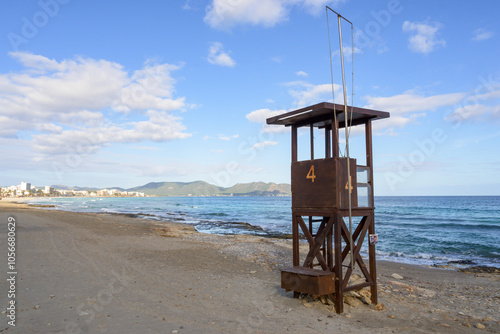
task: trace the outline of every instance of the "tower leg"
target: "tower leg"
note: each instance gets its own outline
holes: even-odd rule
[[[376,259],[375,244],[369,246],[369,259],[370,275],[374,284],[370,287],[371,291],[371,300],[373,304],[378,304],[377,284],[376,263]],[[375,234],[375,226],[374,213],[372,212],[370,216],[369,234]]]
[[[335,263],[335,306],[337,314],[343,313],[343,290],[342,286],[343,280],[342,257],[342,253],[341,222],[342,217],[338,213],[333,216],[334,220],[334,245],[335,249],[334,253]]]
[[[297,218],[296,214],[295,213],[293,214],[292,227],[293,248],[293,266],[299,266],[300,262],[299,253],[299,234]]]

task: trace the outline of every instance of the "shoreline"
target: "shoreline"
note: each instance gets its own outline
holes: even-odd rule
[[[64,332],[105,332],[141,332],[213,333],[258,332],[264,333],[289,332],[310,333],[332,331],[385,333],[389,331],[412,333],[422,332],[467,333],[474,327],[493,333],[500,327],[498,316],[500,281],[499,275],[485,273],[467,274],[455,271],[378,261],[379,302],[385,305],[383,311],[375,311],[374,307],[354,298],[346,302],[345,313],[340,316],[319,301],[294,299],[280,287],[279,269],[291,263],[291,241],[247,235],[221,236],[196,232],[193,227],[180,223],[148,220],[122,216],[37,209],[25,204],[12,204],[0,201],[1,235],[5,236],[7,217],[12,216],[17,220],[18,248],[18,326],[10,329]],[[7,286],[5,280],[0,285],[0,295],[4,298]],[[10,327],[2,323],[0,329]]]
[[[398,259],[391,259],[381,256],[376,261],[385,261],[403,265],[414,265],[429,268],[435,268],[449,270],[455,270],[464,272],[479,273],[500,273],[500,266],[479,263],[469,260],[455,261],[451,260],[446,262],[436,262],[432,264],[420,263],[414,260],[403,258],[398,261]],[[254,231],[254,233],[230,233],[221,234],[198,231],[199,233],[219,235],[253,235],[259,237],[274,239],[291,239],[291,234],[279,232],[265,231],[259,226],[244,222],[220,222],[226,225],[233,225],[234,227],[241,228],[245,231]],[[183,223],[184,218],[165,217],[139,212],[134,213],[116,212],[94,212],[95,214],[112,215],[120,215],[138,219],[144,219],[153,221],[164,222],[173,221],[190,226],[194,226],[187,223]],[[53,211],[58,211],[80,213],[88,213],[83,211],[71,211],[62,210],[55,205],[51,204],[29,204],[40,199],[35,197],[24,197],[22,198],[4,198],[5,203],[9,203],[26,204],[32,208],[49,209]],[[255,233],[255,231],[260,231],[263,233]],[[56,198],[66,198],[64,197],[53,197]],[[174,214],[167,213],[169,216]]]

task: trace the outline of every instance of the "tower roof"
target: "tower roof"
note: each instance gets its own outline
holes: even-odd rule
[[[336,113],[340,128],[345,127],[345,121],[346,117],[343,104],[336,104],[327,102],[323,102],[317,104],[292,111],[283,114],[268,118],[267,120],[267,124],[273,124],[289,126],[294,125],[298,127],[304,126],[308,126],[312,123],[314,127],[322,128],[328,125],[331,125],[334,118],[334,113]],[[347,111],[348,119],[351,119],[351,111],[352,113],[352,125],[364,124],[368,119],[376,120],[390,117],[390,114],[387,112],[357,107],[347,106]]]

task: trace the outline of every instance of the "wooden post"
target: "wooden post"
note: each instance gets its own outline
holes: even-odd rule
[[[335,219],[334,226],[334,243],[335,251],[334,249],[335,265],[334,269],[335,279],[335,306],[337,314],[343,313],[343,291],[342,287],[343,279],[342,256],[342,241],[341,232],[342,228],[341,223],[342,217],[337,211],[332,218]]]
[[[327,263],[329,271],[333,271],[334,266],[333,263],[332,241],[333,234],[332,230],[330,230],[327,236]]]
[[[338,158],[339,156],[339,123],[332,120],[332,139],[333,157],[336,158],[334,157]]]
[[[312,122],[310,125],[310,146],[311,160],[314,160],[314,128]]]
[[[293,251],[292,249],[293,255],[293,266],[299,266],[300,262],[299,247],[299,237],[298,224],[295,213],[295,209],[294,211],[292,207],[292,233]],[[292,163],[298,160],[297,134],[297,125],[292,125],[291,137],[292,145],[291,153],[292,155],[291,159]],[[300,293],[296,291],[293,292],[294,298],[299,298]]]
[[[330,158],[331,156],[331,150],[330,133],[331,127],[327,126],[325,128],[325,158]]]
[[[313,221],[312,216],[308,216],[308,229],[310,234],[313,235],[314,235],[313,228]],[[311,249],[312,245],[310,243],[309,245],[309,249]],[[313,267],[312,265],[311,268]]]
[[[292,251],[293,255],[293,266],[296,267],[300,265],[299,243],[299,238],[298,223],[296,215],[295,210],[292,209],[293,216],[292,219],[292,237],[293,247]],[[293,294],[294,298],[298,298],[300,294],[300,292],[294,290]]]
[[[371,300],[373,304],[377,304],[378,302],[377,284],[376,265],[376,258],[375,244],[369,246],[369,261],[370,275],[373,283],[370,288],[371,294]],[[368,229],[369,234],[375,234],[375,222],[373,209],[370,218],[370,223]]]
[[[372,128],[371,119],[368,119],[365,124],[365,130],[366,152],[366,166],[370,168],[369,171],[369,182],[368,182],[371,187],[371,192],[369,195],[370,206],[374,208],[374,192],[373,173],[373,169],[372,136]]]
[[[291,160],[292,162],[296,162],[298,160],[297,139],[297,127],[296,125],[292,125],[292,133],[291,137],[292,145],[292,151],[291,149],[292,155]]]
[[[293,212],[292,230],[293,244],[293,265],[296,266],[300,265],[299,250],[299,234],[297,217],[295,212]]]

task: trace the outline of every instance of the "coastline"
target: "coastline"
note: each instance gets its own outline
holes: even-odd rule
[[[126,198],[112,198],[113,202],[109,202],[107,197],[90,198],[89,202],[83,197],[78,197],[84,201],[58,201],[69,197],[53,197],[55,201],[49,201],[33,197],[5,198],[9,202],[29,203],[30,207],[71,212],[79,212],[120,215],[129,217],[160,221],[171,221],[183,223],[193,226],[198,232],[222,235],[233,235],[246,234],[272,238],[287,239],[291,238],[291,231],[284,226],[289,226],[288,215],[281,210],[276,218],[280,223],[274,226],[275,221],[269,222],[268,215],[257,210],[243,216],[237,213],[242,212],[240,203],[240,210],[228,212],[224,205],[219,208],[220,202],[211,202],[207,207],[206,202],[179,201],[171,202],[163,208],[163,201],[155,204],[151,207],[150,203],[139,204],[119,201]],[[442,246],[425,248],[425,244],[414,238],[409,238],[405,247],[394,247],[394,243],[380,243],[377,248],[377,259],[396,263],[455,270],[478,273],[483,272],[500,273],[500,263],[494,258],[494,252],[487,250],[480,250],[476,253],[458,252],[448,254],[446,247],[454,247],[450,240]],[[382,211],[378,213],[381,217],[377,223],[380,233],[387,235],[394,233],[390,226],[395,223],[399,225],[399,221],[387,216],[387,208],[382,207]],[[486,242],[475,240],[469,240],[464,243],[471,249],[477,246],[477,242],[482,242],[482,246],[488,247]],[[413,230],[412,235],[417,237],[419,233],[425,233],[425,227],[417,232]],[[421,248],[415,252],[411,245],[416,242]],[[403,240],[404,235],[397,235],[393,240]],[[455,238],[455,243],[460,243],[464,240]],[[481,231],[471,231],[472,236]],[[490,245],[497,244],[492,238]],[[423,235],[428,240],[433,237]],[[442,229],[435,232],[444,233]],[[212,205],[217,208],[213,212]],[[411,231],[412,225],[407,225]]]
[[[137,331],[190,333],[253,332],[325,332],[329,330],[382,333],[392,330],[407,333],[420,332],[465,333],[471,330],[468,326],[483,328],[487,332],[496,332],[500,325],[498,317],[500,282],[500,275],[484,273],[465,274],[457,271],[378,261],[379,301],[385,305],[385,311],[375,311],[373,305],[360,304],[346,305],[345,314],[337,315],[320,302],[294,299],[280,287],[279,269],[291,263],[291,240],[245,235],[222,236],[195,232],[193,227],[180,223],[148,220],[120,215],[81,213],[42,209],[1,200],[0,207],[2,253],[6,254],[6,223],[9,216],[15,217],[18,224],[18,320],[16,328],[9,328],[14,332],[49,329],[56,332],[96,332],[108,330],[115,332]],[[0,295],[5,298],[7,286],[5,279],[0,286]],[[5,323],[0,324],[0,329],[10,327]]]

